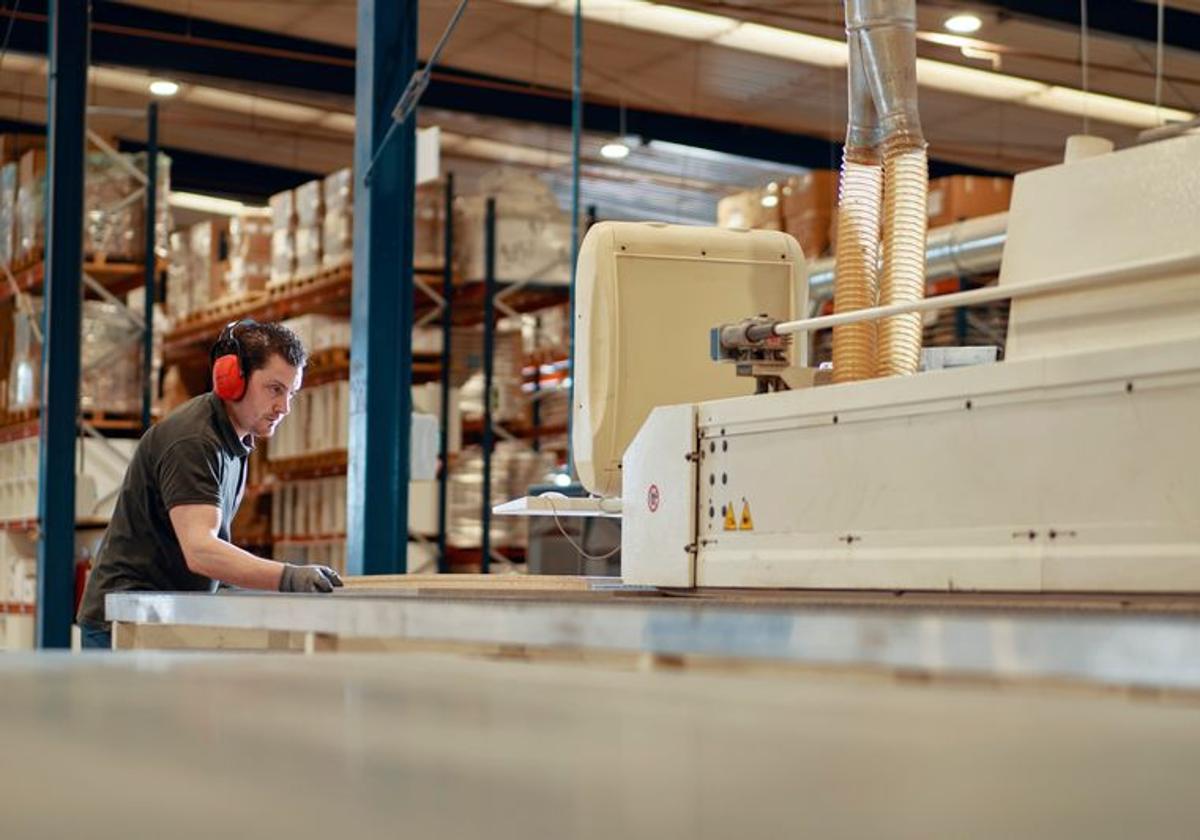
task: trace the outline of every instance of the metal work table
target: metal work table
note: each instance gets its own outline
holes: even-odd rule
[[[196,594],[130,593],[108,596],[107,614],[117,627],[203,627],[305,634],[344,643],[350,651],[355,640],[487,644],[537,649],[615,652],[663,657],[698,657],[1015,680],[1057,680],[1193,692],[1200,690],[1200,616],[1190,613],[1173,615],[1109,612],[1047,613],[1038,610],[828,607],[778,602],[758,606],[700,599],[623,594],[618,592],[544,593],[535,598],[466,597],[462,595],[347,591],[328,596],[266,593]]]
[[[173,838],[505,838],[1054,837],[1193,837],[1200,820],[1200,707],[1094,691],[908,683],[817,673],[782,678],[706,672],[634,672],[595,667],[490,661],[431,655],[306,656],[140,653],[0,657],[0,784],[4,837]]]

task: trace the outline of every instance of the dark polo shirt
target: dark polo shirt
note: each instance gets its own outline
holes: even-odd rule
[[[122,484],[116,506],[94,562],[77,617],[81,623],[106,624],[104,598],[108,593],[127,591],[201,591],[215,589],[214,581],[189,571],[168,514],[172,507],[188,504],[216,505],[221,510],[220,539],[230,540],[230,526],[241,498],[252,439],[239,440],[221,400],[211,393],[191,399],[153,427],[140,440]]]

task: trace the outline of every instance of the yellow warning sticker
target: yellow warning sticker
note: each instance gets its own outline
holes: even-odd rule
[[[740,521],[738,529],[745,531],[753,530],[754,526],[748,501],[743,497],[742,502],[743,502]]]
[[[734,509],[732,503],[723,505],[724,521],[724,531],[736,531],[738,528],[738,524],[734,514]]]

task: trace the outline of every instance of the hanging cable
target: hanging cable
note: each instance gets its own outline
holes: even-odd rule
[[[0,45],[0,67],[6,55],[17,15],[19,10],[20,0],[15,0],[13,8],[10,14],[3,41]]]
[[[1154,99],[1156,114],[1156,120],[1159,125],[1164,124],[1161,115],[1164,45],[1164,0],[1157,0],[1156,58],[1155,65],[1155,76]]]
[[[610,551],[602,555],[593,555],[586,551],[578,544],[573,539],[566,531],[559,518],[556,507],[552,499],[543,496],[542,498],[547,498],[555,523],[561,534],[580,556],[586,560],[599,561],[607,560],[621,551],[620,544]]]
[[[1090,112],[1088,92],[1089,88],[1088,28],[1088,19],[1087,12],[1088,0],[1081,0],[1080,6],[1081,32],[1081,40],[1082,90],[1084,94],[1083,133],[1090,134]]]
[[[407,122],[429,84],[432,73],[441,53],[462,16],[469,0],[461,0],[424,67],[414,73],[392,111],[393,121],[370,162],[364,175],[364,183],[369,184],[373,170],[380,156],[386,148],[400,126]]]

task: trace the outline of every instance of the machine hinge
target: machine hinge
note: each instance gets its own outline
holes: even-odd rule
[[[699,450],[695,451],[692,451],[685,454],[685,460],[689,462],[695,463],[700,461],[701,456]]]
[[[693,542],[688,544],[684,546],[685,553],[694,554],[698,552],[698,548],[697,544]]]

